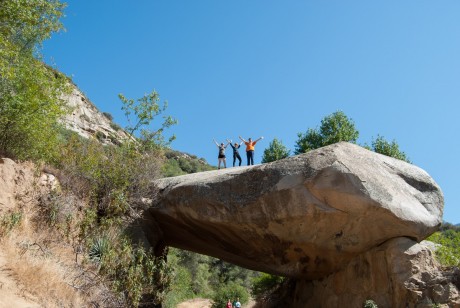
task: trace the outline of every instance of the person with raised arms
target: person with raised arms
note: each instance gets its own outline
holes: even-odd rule
[[[239,162],[239,166],[241,166],[242,160],[240,155],[238,151],[238,150],[243,142],[239,143],[239,145],[236,141],[233,145],[232,142],[232,140],[227,139],[228,144],[229,143],[233,150],[233,167],[235,167],[235,163],[237,158]]]
[[[255,144],[259,141],[263,139],[265,137],[261,137],[253,141],[252,138],[248,138],[248,141],[247,141],[240,136],[238,137],[245,143],[246,147],[247,161],[247,165],[254,165],[254,156]]]
[[[218,169],[222,168],[221,167],[221,166],[222,161],[225,169],[226,167],[226,161],[225,150],[229,143],[228,142],[225,146],[224,143],[218,144],[214,138],[214,143],[215,143],[219,150],[218,155]]]

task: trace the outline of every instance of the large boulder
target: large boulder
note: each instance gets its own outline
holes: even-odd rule
[[[154,182],[157,189],[153,204],[145,213],[144,229],[150,242],[155,246],[167,245],[210,255],[247,268],[280,275],[311,280],[322,278],[345,267],[350,260],[393,238],[407,237],[419,242],[435,231],[442,221],[443,196],[439,187],[425,171],[408,163],[369,151],[357,145],[342,142],[272,163],[248,167],[232,168],[163,179]]]

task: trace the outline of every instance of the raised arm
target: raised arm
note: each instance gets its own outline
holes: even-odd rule
[[[254,143],[256,143],[261,140],[265,138],[262,136],[261,137],[255,140]]]
[[[246,143],[247,141],[245,139],[240,136],[239,135],[239,139],[243,141],[242,142]]]
[[[213,140],[217,147],[219,147],[219,145],[215,139],[213,137]]]

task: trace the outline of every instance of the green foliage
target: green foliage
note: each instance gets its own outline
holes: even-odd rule
[[[12,230],[21,223],[22,219],[22,212],[17,211],[19,212],[13,212],[5,214],[1,217],[0,218],[0,237],[5,236]]]
[[[252,282],[251,293],[254,298],[257,298],[265,295],[272,292],[282,284],[284,280],[284,277],[282,277],[265,273],[260,273],[260,275],[254,278],[253,278]]]
[[[94,262],[101,262],[110,249],[110,245],[109,241],[107,237],[99,237],[95,238],[90,246],[88,254],[89,255],[89,259]]]
[[[170,177],[182,175],[188,174],[186,172],[182,170],[180,166],[178,161],[174,159],[169,159],[163,166],[162,172],[164,177]]]
[[[166,262],[163,257],[155,257],[152,251],[146,250],[141,246],[133,244],[128,238],[122,236],[110,240],[98,237],[93,243],[90,250],[93,254],[93,260],[96,260],[100,266],[100,273],[109,277],[114,290],[123,296],[130,305],[136,307],[140,305],[157,305],[163,301],[170,285],[172,268]]]
[[[402,160],[407,162],[410,163],[410,161],[404,152],[402,152],[399,148],[399,146],[394,139],[392,142],[388,142],[383,136],[378,135],[376,139],[372,141],[372,147],[370,147],[370,150],[372,150],[376,152],[384,155]]]
[[[319,129],[315,129],[309,128],[306,133],[298,133],[298,138],[296,142],[294,154],[298,154],[305,153],[311,150],[332,144],[342,141],[356,143],[359,136],[359,132],[355,127],[353,120],[349,118],[342,111],[338,111],[321,119],[321,125]],[[378,135],[376,139],[372,141],[372,145],[370,146],[366,144],[363,147],[381,154],[396,158],[410,163],[410,161],[404,152],[400,150],[398,145],[395,140],[389,142],[382,136]]]
[[[366,300],[363,305],[364,308],[378,308],[377,304],[372,300]]]
[[[295,154],[305,153],[311,150],[342,141],[345,141],[355,143],[359,137],[359,133],[356,129],[353,120],[347,117],[343,111],[337,111],[321,120],[321,125],[319,129],[308,129],[306,133],[298,133],[298,139],[295,146]]]
[[[163,116],[163,122],[155,129],[148,128],[154,119],[163,113],[167,108],[168,104],[165,101],[162,106],[159,104],[160,98],[158,93],[154,90],[152,92],[136,100],[126,98],[123,94],[119,94],[119,98],[123,104],[122,108],[129,124],[126,126],[125,131],[133,137],[137,134],[139,134],[139,141],[142,149],[156,149],[166,147],[175,139],[174,135],[172,136],[166,141],[163,134],[164,130],[178,123],[177,120],[170,116]]]
[[[274,139],[265,150],[264,150],[262,159],[262,163],[266,163],[276,161],[281,159],[286,158],[290,155],[290,152],[285,145],[281,141],[276,138],[274,138]]]
[[[102,112],[102,113],[109,121],[113,121],[113,117],[112,114],[111,114],[108,112]]]
[[[117,131],[121,130],[121,127],[117,124],[113,122],[112,123],[111,121],[110,126],[113,130]]]
[[[63,28],[59,20],[63,13],[64,5],[58,1],[46,0],[29,1],[25,0],[13,0],[11,1],[0,1],[0,133],[0,152],[16,158],[52,161],[56,160],[58,145],[58,121],[66,111],[60,96],[69,90],[67,78],[41,63],[37,47],[54,32]]]
[[[214,170],[215,168],[206,163],[205,159],[199,159],[195,156],[168,149],[165,153],[167,160],[163,167],[163,176],[169,177],[187,174],[205,171]]]
[[[460,266],[460,230],[450,229],[446,229],[441,232],[436,232],[426,239],[440,245],[436,246],[436,256],[440,263],[444,266]]]
[[[139,204],[141,198],[147,196],[150,190],[150,180],[159,177],[161,168],[162,152],[148,152],[140,153],[128,145],[114,146],[104,146],[94,140],[85,140],[73,135],[62,148],[62,152],[60,168],[66,174],[69,179],[64,185],[68,183],[69,188],[75,189],[75,183],[81,183],[80,187],[84,188],[82,194],[89,197],[91,204],[99,216],[112,218],[125,216]]]
[[[211,274],[210,269],[210,261],[212,258],[207,256],[183,250],[174,249],[175,257],[176,255],[178,266],[185,268],[189,272],[191,279],[190,289],[193,294],[197,295],[206,296],[213,292],[209,282]]]
[[[173,281],[172,279],[170,290],[166,295],[163,306],[167,308],[172,308],[176,307],[179,303],[187,299],[194,297],[195,294],[192,289],[192,277],[191,273],[188,268],[183,265],[182,264],[181,252],[185,252],[175,248],[170,248],[168,256],[168,263],[174,270]]]
[[[246,304],[249,298],[249,294],[246,288],[235,282],[232,281],[227,283],[219,285],[212,299],[213,303],[212,307],[217,308],[226,307],[226,302],[230,299],[232,302],[238,298],[242,304]]]

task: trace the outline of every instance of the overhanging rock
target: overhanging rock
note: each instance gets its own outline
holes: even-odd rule
[[[247,268],[285,276],[312,279],[321,278],[344,267],[352,258],[396,237],[409,237],[419,242],[435,231],[442,221],[443,197],[440,188],[425,171],[408,163],[369,151],[357,145],[342,142],[272,163],[247,167],[231,168],[157,180],[155,184],[158,190],[154,203],[145,213],[144,231],[154,246],[160,241],[164,244],[216,257]]]

